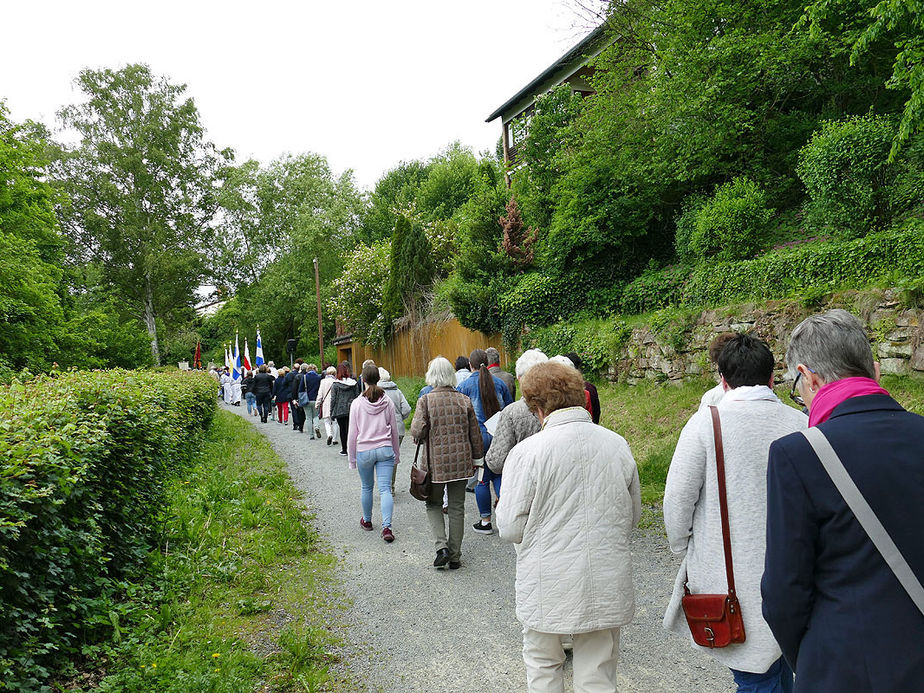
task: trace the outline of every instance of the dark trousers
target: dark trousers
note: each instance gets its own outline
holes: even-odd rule
[[[339,427],[340,439],[342,450],[345,454],[347,451],[348,434],[349,424],[349,416],[336,417],[336,419]]]
[[[256,399],[257,409],[262,421],[265,422],[271,411],[272,407],[272,395],[268,394],[257,394]]]
[[[293,425],[293,430],[304,431],[304,426],[306,418],[305,412],[302,407],[295,405],[290,405]]]

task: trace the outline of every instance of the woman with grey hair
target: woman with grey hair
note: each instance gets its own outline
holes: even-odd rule
[[[410,432],[416,443],[422,447],[422,462],[418,464],[431,474],[432,490],[426,502],[426,510],[436,551],[433,567],[456,569],[460,567],[461,546],[465,521],[465,486],[474,469],[473,460],[483,457],[483,442],[480,428],[471,400],[455,389],[455,370],[450,362],[441,356],[430,361],[425,381],[434,389],[418,401]],[[442,508],[444,488],[448,496],[448,539]]]
[[[809,408],[809,432],[782,437],[770,446],[767,479],[766,562],[761,586],[764,616],[796,676],[794,692],[876,691],[880,693],[919,690],[924,676],[924,591],[919,584],[924,576],[924,546],[919,532],[924,523],[924,418],[904,410],[878,383],[879,373],[863,325],[847,311],[833,310],[804,319],[793,331],[787,354],[787,367],[795,377],[791,397]],[[854,486],[849,506],[837,486]],[[893,569],[883,556],[897,563],[902,556],[907,565]],[[861,525],[851,506],[856,508],[872,535]],[[892,549],[880,553],[887,542]]]
[[[485,464],[496,474],[502,474],[505,461],[511,449],[520,442],[539,431],[542,423],[529,409],[523,397],[501,411],[491,446],[485,456]],[[534,366],[548,361],[548,357],[539,349],[530,349],[523,352],[516,363],[516,377],[518,381]]]
[[[316,403],[319,418],[323,419],[327,436],[327,446],[339,442],[338,432],[338,428],[331,415],[331,397],[330,393],[331,387],[336,378],[336,367],[330,366],[325,369],[323,378],[319,386]]]

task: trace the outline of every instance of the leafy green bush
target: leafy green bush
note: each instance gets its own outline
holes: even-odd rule
[[[81,646],[113,628],[111,606],[118,593],[118,581],[143,563],[157,530],[168,482],[193,459],[203,431],[210,426],[216,403],[215,381],[203,375],[122,371],[72,372],[11,385],[0,392],[0,469],[0,610],[5,615],[0,624],[0,679],[11,690],[32,690],[42,686],[59,657],[79,653]]]
[[[694,235],[698,216],[706,202],[707,198],[700,194],[692,194],[685,199],[680,213],[675,220],[675,250],[678,260],[685,264],[695,264],[697,257],[691,245],[691,241]]]
[[[762,248],[764,233],[774,213],[767,205],[766,194],[757,183],[746,177],[737,177],[731,182],[720,186],[712,197],[704,202],[698,210],[690,209],[687,214],[694,214],[694,220],[683,220],[682,230],[692,222],[689,238],[689,253],[701,260],[716,258],[720,260],[738,260],[754,256]]]
[[[742,299],[773,299],[838,288],[860,288],[876,281],[924,276],[924,220],[914,219],[899,228],[853,240],[817,242],[782,249],[747,261],[719,263],[697,267],[683,288],[682,303],[689,305],[716,305]]]
[[[635,314],[644,313],[676,303],[681,299],[684,284],[690,275],[691,268],[681,265],[677,265],[654,271],[647,271],[628,284],[624,289],[619,300],[618,307],[619,311],[624,314]]]
[[[867,115],[836,121],[826,121],[800,152],[797,171],[807,190],[810,200],[807,206],[809,220],[819,227],[830,227],[843,235],[851,237],[860,236],[887,223],[891,217],[889,189],[895,178],[897,168],[887,162],[896,127],[891,119],[883,116]]]
[[[549,356],[574,352],[581,357],[585,374],[598,373],[612,363],[619,349],[624,346],[631,332],[624,322],[611,320],[590,320],[577,323],[565,321],[545,327],[533,329],[523,336],[523,349],[534,348],[540,349]]]

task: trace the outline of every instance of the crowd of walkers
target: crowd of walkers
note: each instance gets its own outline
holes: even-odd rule
[[[924,418],[903,409],[881,385],[867,334],[856,317],[838,309],[804,319],[791,334],[786,360],[794,408],[783,403],[773,391],[775,359],[765,342],[744,332],[720,334],[709,348],[719,384],[707,393],[681,431],[666,481],[663,510],[668,545],[682,560],[664,618],[664,628],[688,636],[693,647],[727,667],[740,693],[843,693],[924,690],[924,544],[917,535],[924,518]],[[574,691],[615,691],[621,628],[632,621],[635,609],[630,536],[642,513],[637,466],[626,439],[601,425],[597,390],[581,376],[578,354],[552,356],[528,349],[516,360],[515,375],[501,369],[496,349],[476,350],[452,363],[439,355],[430,362],[409,429],[417,448],[414,465],[428,474],[430,485],[425,504],[438,569],[461,568],[466,490],[474,490],[480,518],[471,529],[513,543],[516,550],[516,615],[523,627],[523,654],[529,691],[563,692],[566,649],[573,649]],[[330,444],[338,437],[361,482],[361,529],[372,531],[372,492],[378,483],[383,540],[392,543],[394,473],[410,407],[385,370],[367,361],[357,382],[345,362],[311,389]],[[290,405],[297,401],[291,386],[281,393]],[[609,412],[610,425],[619,428],[619,412]]]

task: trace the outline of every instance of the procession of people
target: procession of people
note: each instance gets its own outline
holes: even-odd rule
[[[740,693],[879,691],[918,690],[924,680],[924,549],[915,532],[924,504],[924,417],[905,411],[878,383],[879,371],[862,324],[846,311],[834,310],[805,319],[793,332],[786,358],[795,407],[785,405],[773,391],[775,359],[765,342],[748,333],[723,333],[709,349],[718,381],[681,431],[666,481],[663,510],[668,545],[682,560],[664,618],[664,628],[688,636],[693,647],[724,665]],[[266,424],[269,393],[275,394],[277,421],[284,424],[290,411],[294,430],[336,445],[359,476],[359,530],[370,532],[378,525],[385,543],[395,542],[394,489],[406,487],[409,472],[397,474],[405,430],[417,445],[415,487],[433,542],[434,569],[462,569],[466,490],[473,490],[480,518],[471,531],[514,544],[516,559],[516,616],[523,627],[523,655],[529,692],[564,692],[564,662],[571,653],[574,691],[615,691],[621,630],[634,616],[631,535],[641,516],[640,479],[629,441],[601,424],[597,389],[581,375],[579,354],[549,356],[534,348],[521,353],[511,373],[501,368],[498,350],[488,347],[451,361],[440,355],[431,360],[408,427],[411,406],[383,367],[367,360],[357,380],[348,361],[323,371],[298,359],[292,372],[263,367],[241,379],[248,406]],[[224,403],[240,402],[228,374],[220,374]],[[373,518],[373,490],[378,486],[380,516]]]

